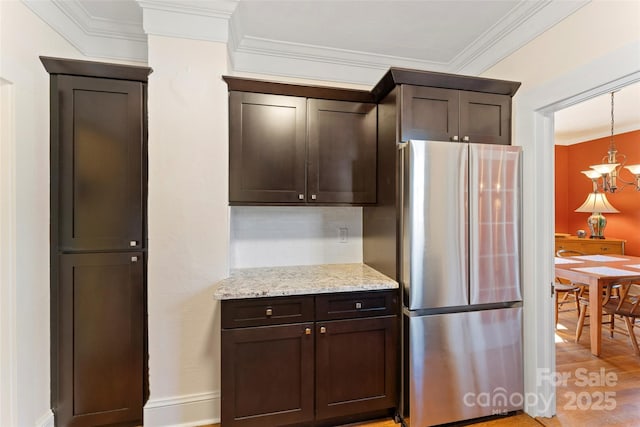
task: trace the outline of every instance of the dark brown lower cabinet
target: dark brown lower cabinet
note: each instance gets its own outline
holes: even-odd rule
[[[316,323],[316,418],[321,419],[333,418],[388,408],[395,407],[395,397],[397,345],[395,332],[397,320],[396,316],[344,320]]]
[[[314,338],[311,332],[314,324],[295,324],[222,330],[223,365],[222,370],[222,382],[227,386],[222,394],[222,418],[224,426],[261,427],[267,425],[284,425],[303,422],[313,419],[314,403],[313,363],[314,357]]]
[[[57,377],[53,379],[57,386],[58,405],[55,409],[57,425],[73,427],[88,427],[100,425],[142,425],[143,385],[144,323],[143,252],[120,253],[66,254],[59,256],[59,284],[57,298],[58,329],[57,334]]]
[[[352,421],[372,414],[391,413],[396,406],[398,353],[397,291],[372,291],[316,296],[261,298],[222,301],[222,356],[221,415],[222,427],[240,427],[337,425],[338,420]],[[249,318],[253,319],[250,327],[237,327]]]

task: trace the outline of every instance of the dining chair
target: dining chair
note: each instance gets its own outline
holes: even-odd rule
[[[556,278],[554,283],[555,301],[555,325],[557,326],[560,309],[565,303],[572,302],[568,298],[572,298],[576,306],[576,313],[579,317],[580,309],[580,305],[579,301],[580,297],[585,291],[586,287],[580,284],[576,284],[561,278]],[[556,256],[572,256],[585,255],[579,251],[567,250],[559,250],[556,254]]]
[[[640,355],[640,349],[634,331],[634,326],[635,322],[640,316],[640,283],[620,283],[607,286],[605,298],[603,302],[603,312],[613,316],[616,315],[623,318],[627,327],[627,332],[636,355]],[[613,325],[610,329],[613,330]]]
[[[578,305],[578,322],[576,327],[575,342],[578,343],[581,336],[585,321],[589,311],[589,285],[577,283],[571,283],[574,285],[579,287],[580,289],[577,299]],[[556,256],[560,257],[579,256],[583,256],[587,254],[576,250],[567,250],[563,249],[557,251]],[[604,312],[603,315],[609,315],[609,320],[600,324],[605,325],[609,325],[609,333],[612,338],[614,334],[615,318],[613,314]],[[608,292],[614,297],[618,295],[619,291],[619,284],[615,283],[611,285],[612,286],[603,292],[603,300],[609,297]]]

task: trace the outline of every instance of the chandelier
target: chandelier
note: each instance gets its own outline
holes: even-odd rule
[[[628,186],[634,186],[636,190],[640,191],[640,164],[625,165],[627,157],[623,154],[618,154],[614,140],[614,92],[611,92],[611,132],[610,143],[607,155],[602,158],[603,163],[590,166],[590,170],[580,171],[593,181],[593,192],[608,192],[613,193]],[[625,180],[620,175],[623,167],[635,177],[631,180]],[[597,181],[601,179],[600,183]]]

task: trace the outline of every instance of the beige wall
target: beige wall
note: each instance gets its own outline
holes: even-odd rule
[[[528,91],[543,83],[557,78],[575,69],[586,65],[596,58],[602,57],[640,39],[640,2],[632,0],[594,0],[574,13],[483,73],[484,77],[516,80],[522,82],[520,93]]]
[[[149,197],[148,201],[149,237],[148,283],[149,329],[150,400],[145,409],[145,426],[178,424],[186,422],[171,404],[177,397],[195,402],[189,410],[191,414],[197,413],[203,423],[212,422],[219,417],[220,315],[217,302],[213,298],[212,285],[227,275],[229,229],[227,187],[228,174],[227,157],[227,88],[221,77],[227,70],[226,44],[155,36],[149,36],[149,64],[154,70],[149,79]]]

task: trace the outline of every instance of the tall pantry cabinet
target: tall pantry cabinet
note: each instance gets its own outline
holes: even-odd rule
[[[51,324],[52,404],[56,425],[78,427],[102,425],[142,426],[143,404],[148,395],[146,369],[146,184],[147,180],[146,85],[150,68],[40,57],[50,75],[51,153]]]

